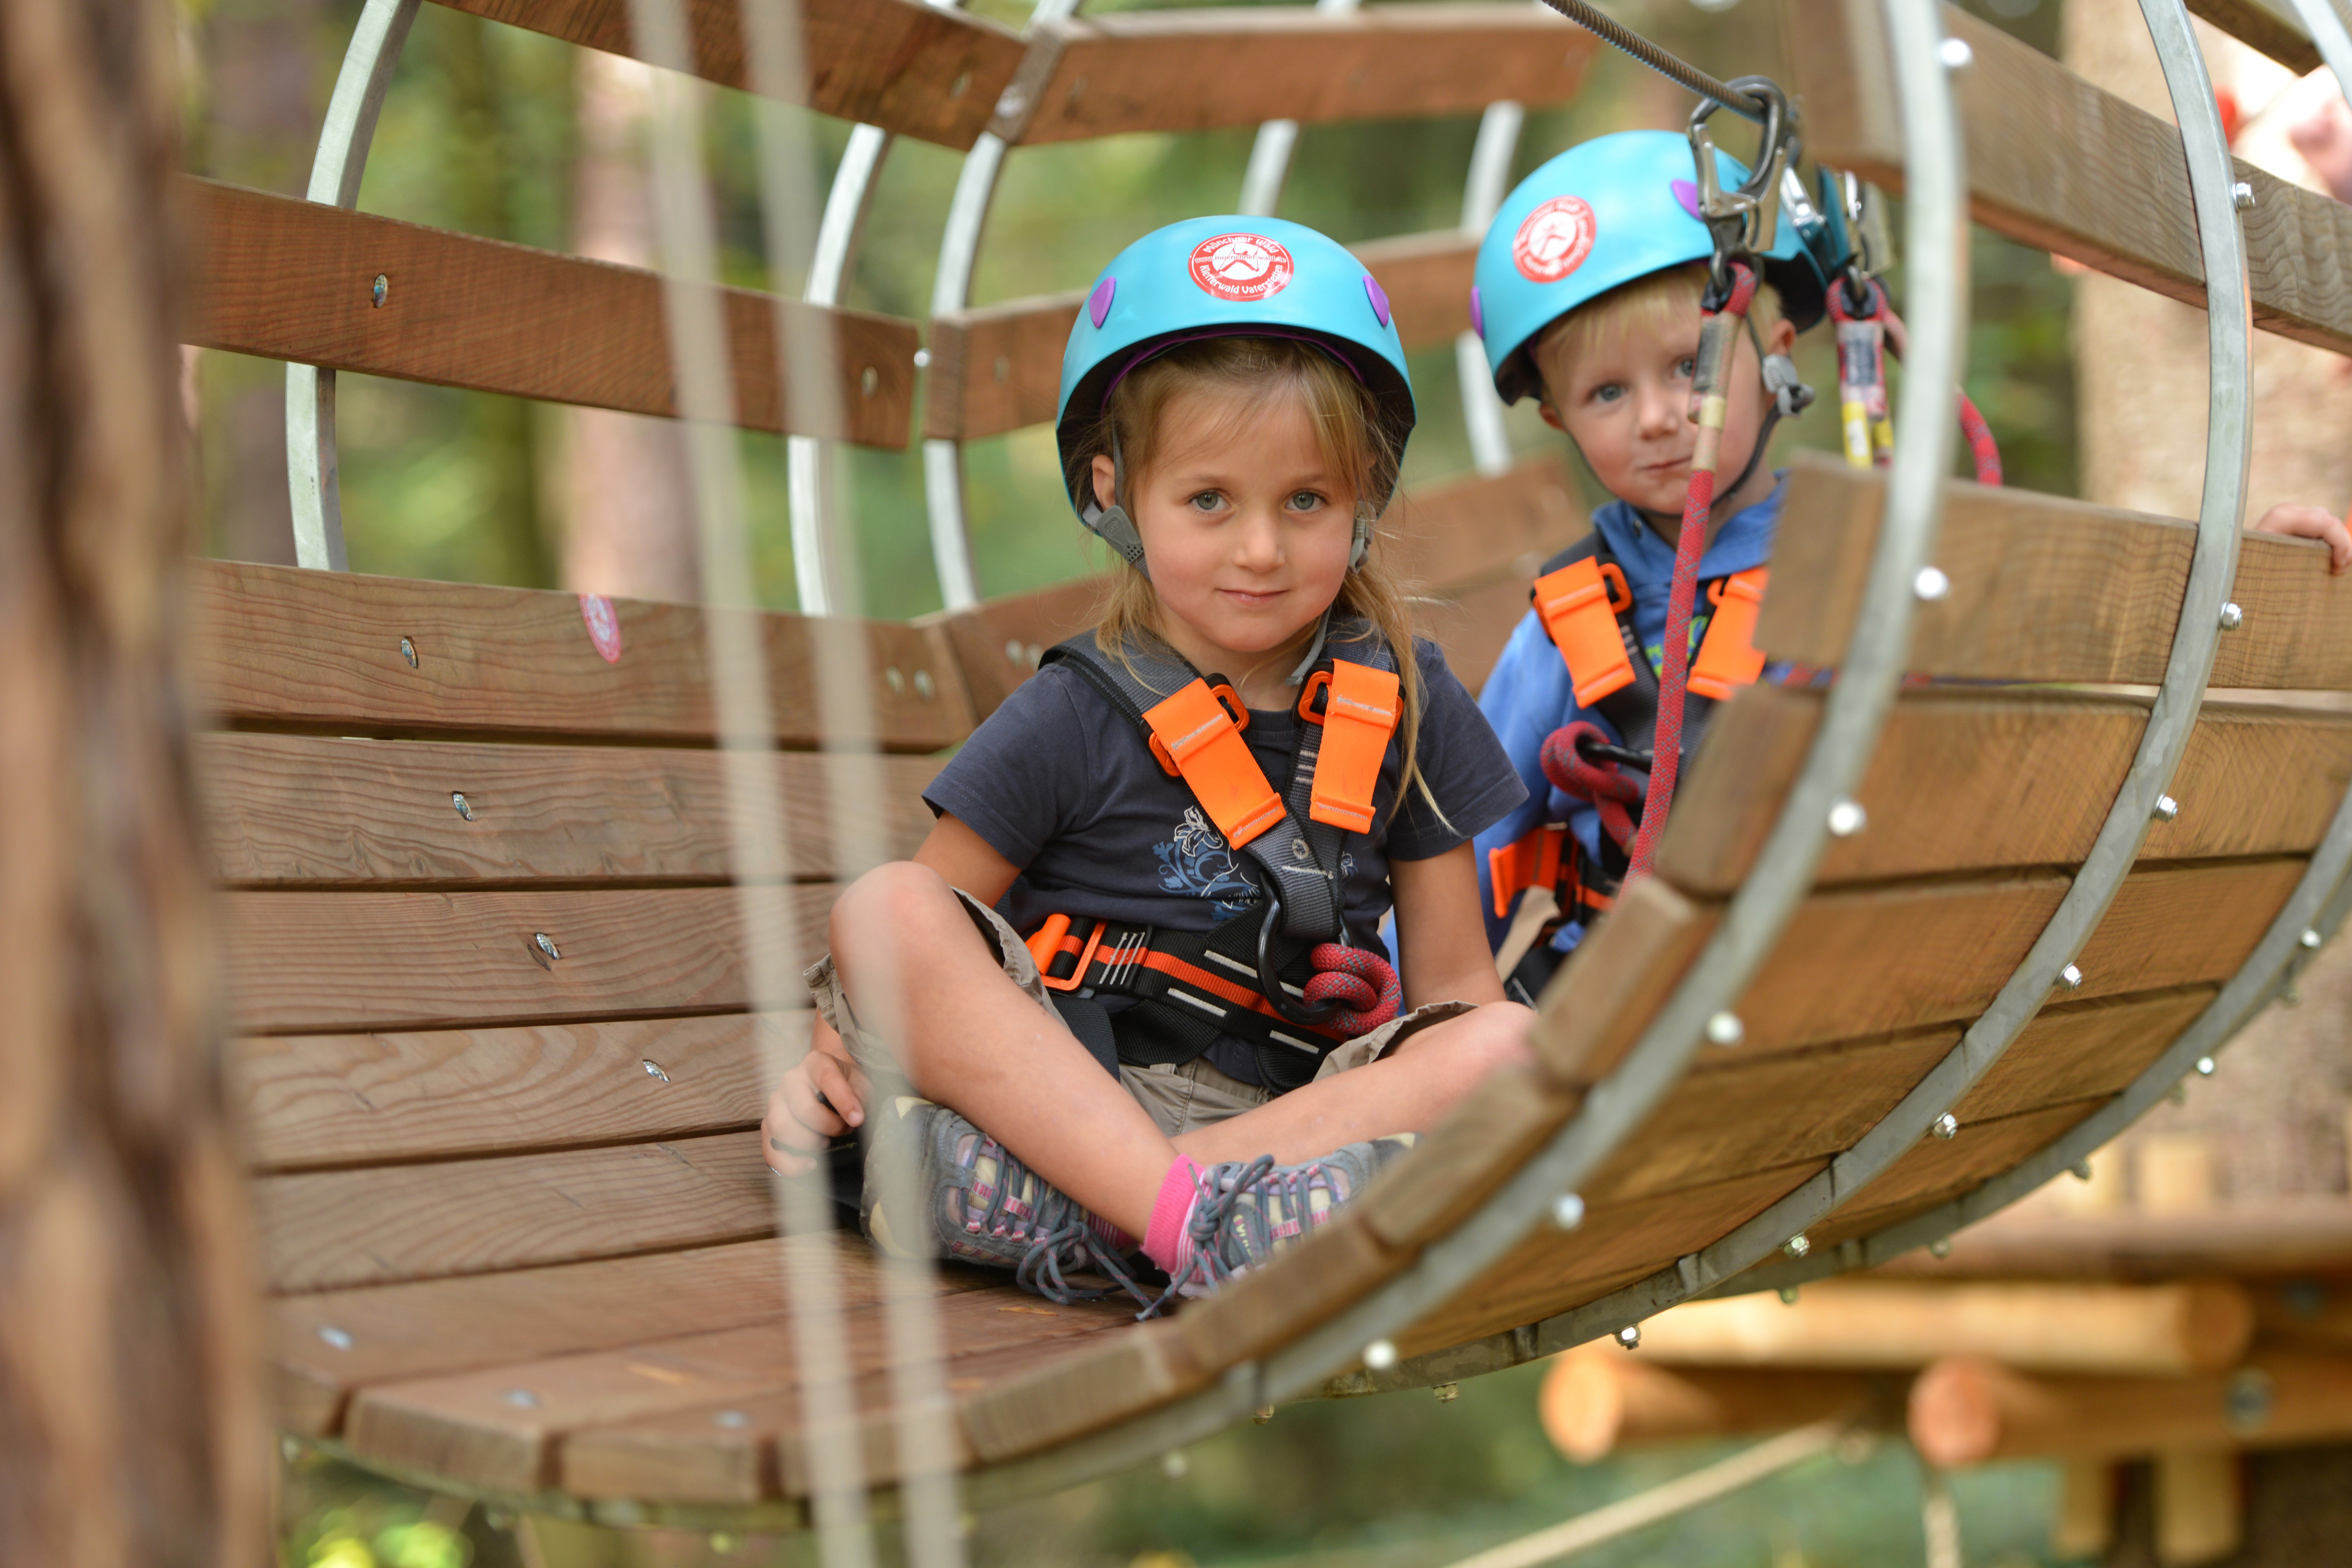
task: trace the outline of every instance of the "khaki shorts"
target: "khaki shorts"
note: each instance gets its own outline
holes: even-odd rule
[[[1179,1065],[1141,1068],[1120,1065],[1121,1084],[1169,1137],[1229,1119],[1265,1103],[1273,1095],[1264,1086],[1244,1083],[1199,1058]],[[873,1079],[902,1081],[904,1077],[885,1043],[857,1024],[829,954],[803,974],[819,1015],[840,1034],[854,1060]],[[1367,1065],[1392,1052],[1404,1038],[1434,1023],[1472,1011],[1473,1004],[1449,1000],[1418,1007],[1334,1049],[1321,1063],[1317,1080]],[[999,914],[961,889],[955,891],[1010,980],[1059,1021],[1051,994],[1044,987],[1033,956],[1018,934]]]

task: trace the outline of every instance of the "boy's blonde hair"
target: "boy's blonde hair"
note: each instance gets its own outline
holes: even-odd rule
[[[1651,272],[1592,299],[1542,328],[1528,347],[1528,357],[1543,387],[1543,401],[1555,407],[1559,406],[1545,372],[1546,357],[1563,353],[1570,362],[1598,348],[1611,345],[1637,331],[1657,331],[1678,322],[1696,321],[1710,268],[1707,262],[1696,261]],[[1781,314],[1778,292],[1770,284],[1759,282],[1747,319],[1759,334],[1778,321]]]
[[[1294,402],[1309,414],[1325,465],[1353,482],[1357,519],[1371,525],[1380,512],[1372,499],[1392,493],[1402,455],[1384,433],[1371,395],[1351,372],[1313,342],[1291,339],[1223,336],[1181,344],[1136,369],[1115,386],[1091,440],[1072,458],[1071,488],[1093,495],[1092,458],[1117,451],[1129,493],[1160,454],[1165,415],[1177,396],[1204,390],[1225,401],[1213,437],[1242,429],[1278,402]],[[1398,800],[1416,786],[1433,811],[1444,816],[1417,766],[1417,729],[1423,696],[1413,647],[1406,590],[1389,558],[1389,536],[1374,525],[1366,556],[1343,580],[1334,608],[1369,621],[1393,654],[1401,686],[1402,773]],[[1106,655],[1124,660],[1129,637],[1160,640],[1159,600],[1144,574],[1128,570],[1115,578],[1097,626],[1096,642]]]

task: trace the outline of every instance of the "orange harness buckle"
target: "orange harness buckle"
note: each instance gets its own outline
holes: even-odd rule
[[[1239,849],[1282,820],[1286,810],[1242,736],[1248,716],[1228,687],[1213,689],[1205,679],[1196,679],[1143,713],[1153,753],[1168,772],[1182,780],[1231,847]]]
[[[1515,842],[1488,851],[1495,918],[1508,920],[1512,902],[1528,887],[1551,887],[1557,885],[1568,830],[1564,823],[1538,826]]]
[[[1042,984],[1049,990],[1067,992],[1080,988],[1101,942],[1108,922],[1097,921],[1087,940],[1082,944],[1069,933],[1074,921],[1068,914],[1057,913],[1049,916],[1043,925],[1024,942],[1037,965]],[[1077,960],[1066,976],[1057,978],[1054,973],[1057,961],[1065,954],[1076,954]]]
[[[1622,573],[1613,563],[1605,567],[1588,556],[1535,580],[1534,606],[1570,669],[1577,704],[1588,708],[1636,679],[1615,616],[1632,603]]]
[[[1739,573],[1708,588],[1708,598],[1716,607],[1688,674],[1687,689],[1716,700],[1728,700],[1738,688],[1752,684],[1760,677],[1766,658],[1753,645],[1753,637],[1769,576],[1768,569],[1760,567]]]
[[[1303,719],[1324,727],[1310,792],[1309,816],[1312,820],[1356,832],[1370,832],[1374,818],[1373,796],[1386,752],[1399,719],[1401,683],[1398,674],[1344,660],[1335,660],[1330,672],[1318,671],[1303,692],[1298,711]],[[1328,690],[1323,713],[1314,711],[1313,698],[1320,690]]]

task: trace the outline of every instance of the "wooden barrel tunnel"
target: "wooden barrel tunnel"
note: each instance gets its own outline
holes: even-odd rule
[[[1441,1382],[1566,1348],[1685,1295],[1852,1266],[1936,1237],[2172,1081],[2184,1039],[2221,1039],[2341,917],[2352,709],[2297,696],[2352,689],[2352,595],[2315,545],[2249,536],[2214,578],[2211,527],[1954,483],[1936,493],[1940,595],[1912,604],[1874,745],[1848,759],[1865,830],[1822,841],[1756,964],[1727,997],[1737,1045],[1662,1039],[1659,1020],[1698,991],[1846,699],[1838,689],[1757,687],[1729,704],[1688,779],[1659,863],[1544,996],[1534,1064],[1488,1083],[1389,1178],[1295,1253],[1165,1322],[1018,1295],[1003,1278],[948,1268],[911,1284],[850,1237],[782,1236],[753,1131],[767,1082],[744,954],[757,942],[814,958],[835,881],[920,837],[922,782],[1093,602],[1090,584],[954,609],[919,626],[762,617],[780,786],[803,857],[773,931],[741,929],[699,610],[213,562],[197,567],[203,782],[283,1426],[394,1476],[607,1521],[803,1518],[813,1467],[785,1272],[820,1257],[839,1279],[863,1476],[878,1488],[900,1478],[887,1319],[897,1292],[926,1292],[942,1346],[951,1461],[982,1489],[1047,1486],[1147,1456],[1278,1398]],[[1286,99],[1303,119],[1481,109],[1508,60],[1528,101],[1572,93],[1590,40],[1522,6],[1391,5],[1348,16],[1220,11],[1054,22],[1028,37],[903,0],[806,0],[814,106],[955,146],[1249,122],[1266,100],[1231,80],[1293,68],[1302,31],[1360,62],[1341,88]],[[295,362],[657,413],[677,410],[652,275],[193,183],[204,240],[194,340]],[[1952,79],[1970,214],[1998,230],[2200,302],[2212,263],[2190,209],[2196,143],[1956,11],[1944,14],[1976,63]],[[726,306],[745,424],[885,445],[909,439],[917,342],[929,342],[928,439],[950,442],[1045,419],[1069,300],[1019,301],[915,324],[735,290]],[[1393,520],[1435,598],[1428,627],[1475,684],[1522,607],[1528,562],[1573,532],[1561,471],[1541,463],[1420,491]],[[1906,476],[1797,463],[1759,640],[1772,657],[1847,670]],[[2063,989],[1926,1120],[1916,1115],[2096,859],[2178,668],[2183,608],[2207,589],[2235,605],[2160,784],[2178,809],[2132,841]],[[1808,6],[1801,78],[1815,156],[1901,185],[1915,109],[1884,91],[1904,4]],[[2242,169],[2251,304],[2262,326],[2352,351],[2352,212]],[[1471,241],[1444,234],[1366,247],[1413,342],[1456,333]],[[778,393],[776,334],[822,309],[840,342],[839,421],[801,423]],[[627,47],[625,5],[467,0],[459,7],[604,48]],[[867,733],[827,731],[813,670],[845,631],[869,667]],[[733,5],[693,0],[698,66],[715,81],[744,81]],[[516,291],[593,305],[566,335],[532,330]],[[1811,1193],[1801,1237],[1748,1233]],[[2071,148],[2143,176],[2084,184]]]

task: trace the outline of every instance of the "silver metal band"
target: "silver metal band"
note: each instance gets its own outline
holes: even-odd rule
[[[1525,117],[1524,108],[1513,100],[1499,100],[1486,107],[1481,121],[1465,182],[1462,226],[1466,234],[1484,235],[1504,198]],[[1495,392],[1480,333],[1471,330],[1456,336],[1456,369],[1466,430],[1475,471],[1491,479],[1509,470],[1513,461],[1503,402]]]

